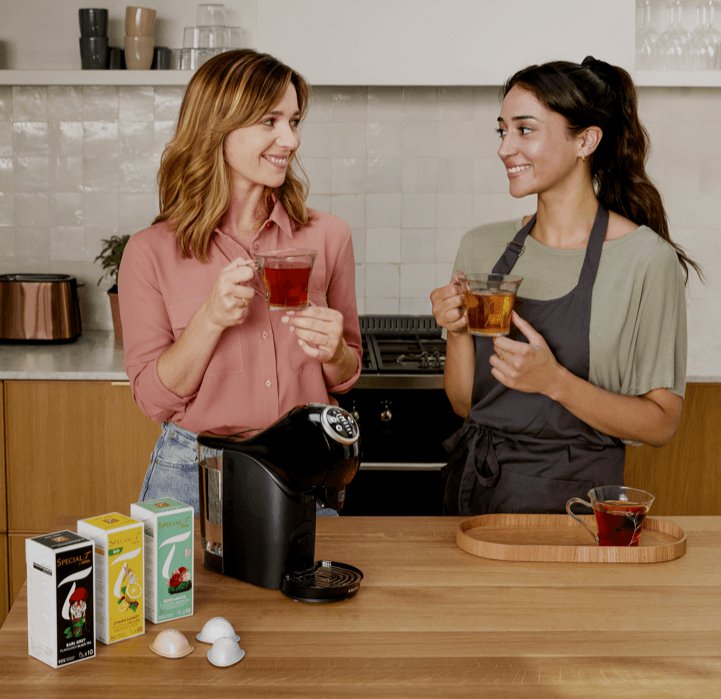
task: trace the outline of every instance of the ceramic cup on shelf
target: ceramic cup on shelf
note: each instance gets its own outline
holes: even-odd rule
[[[153,9],[134,6],[127,6],[125,17],[125,36],[154,36],[155,30],[156,11]]]
[[[136,70],[146,70],[150,69],[153,62],[155,44],[155,40],[153,36],[126,36],[124,44],[124,56],[127,69]]]
[[[107,69],[108,65],[108,36],[98,36],[96,37],[80,37],[79,39],[81,62],[81,68],[94,70],[101,69]]]
[[[121,47],[116,47],[110,46],[108,53],[108,68],[112,70],[126,69],[124,54],[124,49]]]
[[[171,68],[171,49],[163,46],[157,46],[154,50],[154,56],[151,69],[160,70],[167,70]]]
[[[108,10],[104,8],[80,8],[78,11],[80,32],[82,37],[100,37],[107,36],[108,18]]]

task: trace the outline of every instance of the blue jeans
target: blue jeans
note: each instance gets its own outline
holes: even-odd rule
[[[141,488],[140,497],[141,501],[163,498],[173,498],[193,507],[196,518],[199,514],[199,499],[198,460],[196,434],[169,422],[164,422],[161,427],[161,433],[157,441]]]
[[[161,427],[161,433],[156,443],[141,489],[139,500],[143,501],[164,498],[173,498],[193,507],[195,516],[199,517],[199,470],[197,446],[197,434],[165,421]],[[319,516],[338,516],[336,509],[323,507],[317,503],[315,512]]]

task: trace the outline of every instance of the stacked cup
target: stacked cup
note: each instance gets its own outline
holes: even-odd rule
[[[155,27],[156,11],[149,8],[130,6],[126,8],[125,23],[125,38],[124,45],[126,68],[131,69],[138,69],[145,70],[150,69],[153,61],[155,38]]]
[[[180,69],[196,69],[212,56],[234,48],[240,48],[242,41],[242,28],[238,26],[227,26],[225,8],[223,4],[211,3],[213,4],[199,4],[197,8],[197,25],[184,28],[184,41],[180,59]]]
[[[108,10],[104,8],[80,8],[78,11],[81,36],[79,40],[82,69],[106,69],[108,65],[108,38],[107,34],[108,18]]]

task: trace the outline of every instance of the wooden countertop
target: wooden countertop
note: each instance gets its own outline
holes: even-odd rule
[[[196,567],[195,616],[159,625],[147,624],[147,635],[109,646],[98,643],[96,659],[54,670],[27,655],[25,590],[20,593],[0,633],[0,695],[31,697],[197,696],[308,697],[592,697],[713,697],[721,695],[721,517],[672,517],[689,534],[686,556],[660,564],[587,564],[506,562],[473,557],[455,546],[455,529],[461,518],[340,518],[320,518],[315,556],[358,566],[365,574],[358,596],[340,603],[316,604],[293,602],[278,591],[261,589]],[[208,647],[193,638],[208,618],[219,615],[230,619],[247,654],[239,664],[221,670],[206,660]],[[182,629],[196,647],[186,659],[170,660],[155,656],[147,646],[165,628]]]

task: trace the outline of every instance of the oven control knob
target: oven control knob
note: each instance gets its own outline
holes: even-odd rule
[[[389,422],[393,419],[393,415],[390,409],[390,402],[382,402],[382,410],[380,414],[380,420],[383,422]]]
[[[348,411],[352,417],[357,421],[355,422],[360,422],[360,414],[355,401],[351,402],[350,410]]]

